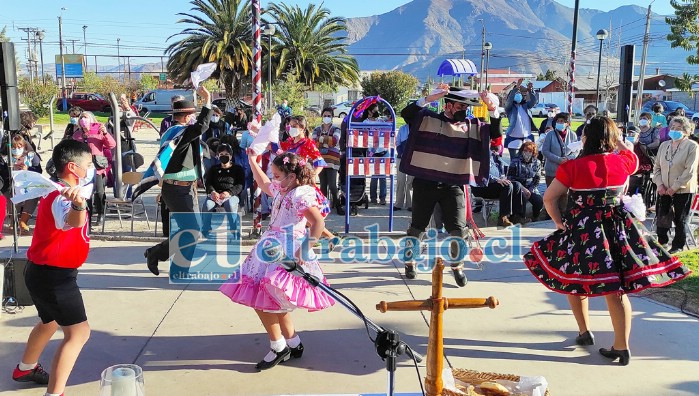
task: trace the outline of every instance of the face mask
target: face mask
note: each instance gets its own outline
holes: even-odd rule
[[[282,107],[283,109],[287,109],[288,107],[288,105],[287,104],[283,104]]]
[[[223,164],[228,164],[230,161],[230,156],[224,155],[223,155],[219,157],[220,162]]]
[[[192,125],[196,124],[197,119],[195,118],[197,117],[193,116],[189,118],[188,125]]]
[[[285,180],[291,179],[290,178],[291,175],[288,175],[282,179],[279,183],[280,183],[280,190],[283,192],[289,191],[288,190],[291,184],[291,181],[288,181],[285,186],[281,183]]]
[[[565,130],[566,125],[564,124],[566,123],[556,123],[556,129],[557,131],[561,131]]]
[[[90,121],[86,118],[83,118],[79,119],[79,124],[82,128],[86,129],[90,127]]]
[[[529,161],[532,159],[532,155],[534,155],[530,152],[523,152],[522,154],[522,158],[526,161],[528,162]]]
[[[548,118],[553,118],[555,115],[555,113],[551,112],[548,113]]]
[[[640,119],[639,121],[639,125],[642,126],[648,126],[649,122],[647,119]]]
[[[467,116],[467,111],[465,110],[461,110],[454,113],[452,119],[457,122],[463,122],[466,120]]]
[[[520,93],[516,93],[514,96],[514,102],[516,102],[518,103],[522,101],[523,97],[524,96]]]
[[[70,124],[75,125],[79,124],[78,123],[78,118],[74,117],[71,117],[70,120]]]
[[[301,134],[301,130],[298,128],[290,128],[289,130],[289,134],[293,139]]]
[[[628,136],[627,135],[626,140],[632,143],[634,143],[636,138],[635,136]]]
[[[674,141],[682,139],[684,136],[684,135],[681,131],[675,130],[671,130],[670,132],[669,130],[668,136]]]
[[[332,122],[332,118],[330,117],[323,117],[323,123],[326,124],[331,124]]]
[[[82,178],[79,178],[78,183],[81,187],[91,183],[93,180],[95,176],[95,171],[96,171],[94,167],[88,167],[86,171],[86,176]]]
[[[19,157],[24,153],[24,149],[22,148],[13,148],[11,151],[13,156],[15,157]]]
[[[220,120],[220,117],[218,116],[212,116],[211,118],[211,122],[216,123]]]

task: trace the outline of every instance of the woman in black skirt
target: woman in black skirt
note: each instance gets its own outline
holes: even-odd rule
[[[691,272],[659,244],[621,201],[629,177],[638,168],[638,158],[632,151],[631,143],[625,143],[613,120],[605,117],[593,117],[584,130],[582,153],[579,158],[561,164],[552,183],[545,192],[544,199],[545,206],[558,230],[532,246],[531,251],[524,256],[524,262],[541,283],[553,291],[566,294],[579,328],[579,334],[576,339],[577,345],[594,345],[594,337],[589,327],[588,297],[605,296],[615,334],[613,347],[599,349],[602,355],[613,360],[619,359],[620,364],[627,365],[630,359],[629,340],[632,310],[627,294],[651,287],[665,286],[685,277]],[[569,193],[567,210],[562,215],[556,204],[557,198]]]

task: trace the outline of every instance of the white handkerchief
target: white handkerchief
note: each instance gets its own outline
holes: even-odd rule
[[[212,75],[215,71],[217,67],[217,63],[206,63],[198,66],[196,70],[191,73],[191,79],[195,89],[198,88],[199,84],[204,81]]]
[[[278,131],[281,124],[281,117],[279,113],[275,113],[271,120],[267,121],[260,129],[253,141],[251,147],[258,155],[264,151],[270,143],[279,143],[279,136]]]
[[[39,173],[27,170],[13,171],[13,179],[15,190],[15,196],[10,200],[16,204],[31,199],[45,196],[53,191],[59,191],[65,188],[61,185],[52,181],[46,176]],[[89,184],[81,188],[81,196],[87,200],[92,196],[93,184]]]

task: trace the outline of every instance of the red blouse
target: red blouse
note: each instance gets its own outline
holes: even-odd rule
[[[576,159],[567,161],[559,166],[556,175],[556,179],[568,188],[575,189],[589,189],[621,186],[625,184],[629,176],[635,173],[638,167],[638,157],[632,151],[624,150],[616,154],[612,153],[608,154],[603,154],[591,155]]]

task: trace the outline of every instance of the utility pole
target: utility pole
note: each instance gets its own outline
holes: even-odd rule
[[[36,33],[36,37],[38,38],[40,47],[41,70],[42,80],[45,86],[46,81],[45,80],[44,64],[43,55],[43,39],[45,38],[45,34],[43,30],[41,30]]]
[[[481,59],[480,68],[479,73],[480,71],[479,78],[478,91],[481,92],[483,91],[483,72],[485,57],[485,38],[486,32],[485,28],[484,21],[483,19],[479,19],[482,25],[482,32]]]
[[[63,103],[63,110],[66,111],[68,110],[67,105],[66,89],[65,72],[66,74],[65,67],[65,62],[63,50],[62,27],[62,15],[58,16],[59,26],[59,44],[61,63],[61,83]],[[62,10],[66,10],[63,7]]]
[[[74,39],[67,39],[65,40],[72,43],[72,54],[75,54],[75,43],[79,41],[80,40]]]
[[[643,42],[643,46],[641,63],[639,79],[637,86],[637,95],[636,99],[635,104],[634,124],[637,124],[639,119],[642,106],[642,100],[644,88],[645,70],[646,66],[647,54],[650,36],[650,31],[651,3],[648,7],[646,21],[645,33]]]
[[[117,48],[118,56],[117,54],[118,60],[118,73],[120,74],[121,69],[120,56],[120,38],[117,38]],[[122,77],[122,83],[123,81],[123,74]]]
[[[575,69],[576,53],[577,35],[578,21],[580,4],[580,0],[575,0],[574,17],[572,37],[571,51],[570,62],[569,79],[568,102],[568,107],[567,111],[572,117],[573,113],[574,92],[575,76]]]

